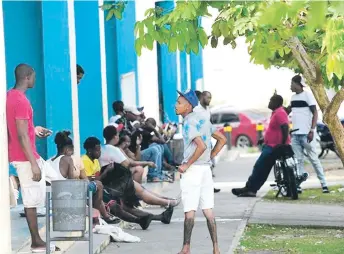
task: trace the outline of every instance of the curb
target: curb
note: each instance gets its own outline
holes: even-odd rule
[[[237,228],[233,239],[227,254],[234,254],[234,252],[237,248],[240,243],[241,238],[244,232],[251,215],[256,204],[258,202],[267,194],[268,190],[264,190],[264,191],[261,196],[257,199],[252,200],[246,209],[242,220]]]

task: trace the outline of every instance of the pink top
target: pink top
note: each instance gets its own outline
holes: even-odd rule
[[[269,125],[265,134],[264,140],[266,145],[269,146],[274,147],[277,145],[282,144],[282,137],[283,139],[281,128],[282,125],[289,124],[289,121],[288,116],[283,107],[280,107],[273,111],[271,116]],[[287,139],[286,144],[290,144],[290,137],[289,134]]]
[[[6,114],[8,134],[8,146],[9,160],[10,162],[19,161],[28,161],[23,151],[19,141],[17,129],[16,124],[16,120],[27,120],[28,127],[27,131],[33,153],[36,159],[41,158],[37,152],[35,142],[35,129],[33,121],[33,110],[31,105],[29,101],[23,92],[15,89],[12,89],[7,92],[6,109]]]

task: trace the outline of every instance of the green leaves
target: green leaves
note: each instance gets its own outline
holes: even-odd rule
[[[208,44],[208,37],[203,28],[202,27],[198,27],[197,30],[198,37],[199,41],[201,44],[204,49],[204,46]]]
[[[273,0],[257,1],[202,1],[198,0],[192,1],[181,0],[176,3],[175,10],[165,10],[158,7],[148,9],[145,13],[145,19],[135,24],[134,32],[136,37],[135,44],[135,50],[139,56],[142,52],[142,48],[153,49],[155,41],[162,45],[167,45],[169,52],[184,51],[188,53],[199,53],[200,47],[205,47],[210,39],[211,47],[216,48],[222,39],[225,46],[236,48],[236,39],[241,36],[245,36],[252,62],[268,68],[272,66],[288,68],[298,72],[302,71],[298,61],[288,44],[289,38],[298,38],[305,50],[303,54],[320,66],[321,72],[328,86],[338,86],[344,79],[344,1],[327,1],[299,0],[277,1]],[[101,7],[106,13],[106,20],[114,18],[121,19],[125,2],[116,0],[113,4],[106,4]],[[212,7],[218,9],[219,13],[212,25],[210,37],[199,24],[199,18],[211,16],[209,11]]]

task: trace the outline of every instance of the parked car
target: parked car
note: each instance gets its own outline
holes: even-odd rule
[[[229,107],[225,108],[221,108],[211,111],[211,119],[213,124],[222,132],[224,132],[224,125],[228,124],[232,126],[232,145],[238,147],[242,148],[249,147],[257,145],[258,137],[256,129],[256,124],[263,124],[265,129],[267,128],[270,115],[271,112],[252,109],[240,110],[233,107]]]

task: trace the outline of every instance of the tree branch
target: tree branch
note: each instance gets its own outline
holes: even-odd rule
[[[299,64],[303,71],[305,76],[310,80],[312,84],[316,84],[317,78],[318,80],[317,73],[317,69],[315,64],[308,55],[303,45],[300,40],[296,37],[292,37],[287,41],[287,45],[289,46],[292,51],[293,55]]]
[[[344,88],[341,88],[334,96],[328,105],[324,113],[324,119],[325,123],[329,122],[335,116],[336,116],[342,103],[344,100]]]

